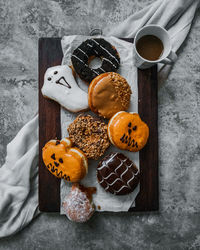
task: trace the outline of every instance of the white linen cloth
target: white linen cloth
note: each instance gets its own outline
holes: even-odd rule
[[[7,149],[7,155],[5,163],[0,169],[0,237],[7,236],[14,233],[18,231],[28,224],[32,219],[32,218],[38,214],[38,115],[29,122],[20,130],[15,138],[8,144]]]
[[[12,234],[20,230],[26,225],[39,213],[38,208],[38,180],[37,176],[38,172],[38,135],[38,117],[36,117],[24,126],[8,146],[7,151],[6,163],[0,168],[0,237],[4,237]],[[157,1],[137,13],[132,14],[130,17],[120,24],[103,29],[103,34],[108,36],[125,37],[134,37],[136,30],[147,24],[158,24],[166,28],[169,32],[172,39],[173,49],[176,51],[184,41],[189,31],[195,12],[198,7],[199,1],[197,0],[157,0]]]
[[[122,211],[127,211],[132,206],[136,206],[134,201],[139,191],[139,184],[133,192],[127,195],[121,196],[117,196],[104,191],[102,187],[98,184],[96,174],[96,168],[99,161],[95,161],[89,160],[89,164],[88,173],[86,177],[80,182],[86,186],[96,187],[97,191],[93,196],[93,200],[98,212],[109,211],[117,212]],[[108,37],[100,36],[109,42],[116,48],[119,53],[120,57],[120,66],[117,72],[124,77],[125,77],[131,87],[132,92],[130,105],[129,110],[131,112],[138,112],[138,98],[137,75],[137,69],[134,65],[133,58],[133,45],[130,43],[117,38],[112,36]],[[73,36],[67,36],[63,37],[61,43],[64,56],[63,55],[62,65],[71,65],[71,56],[74,50],[84,41],[91,37],[85,36],[81,36],[75,35]],[[73,122],[77,115],[76,113],[72,113],[61,107],[61,129],[62,137],[68,137],[67,128],[69,124]],[[61,182],[61,214],[63,214],[62,203],[65,197],[69,192],[71,188],[71,184],[67,183],[64,179]],[[139,153],[133,153],[128,151],[124,154],[135,163],[139,169]],[[77,81],[79,86],[87,92],[88,85],[84,83],[81,79],[77,77]],[[106,155],[112,152],[124,152],[111,145],[107,151],[106,149]],[[93,62],[93,67],[99,67],[94,58]],[[91,111],[86,113],[88,113],[94,116],[95,115]],[[99,206],[102,209],[98,209]]]

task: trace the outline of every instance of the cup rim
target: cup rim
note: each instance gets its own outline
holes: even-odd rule
[[[154,61],[143,58],[138,52],[136,48],[136,39],[139,33],[144,29],[148,27],[153,27],[160,28],[162,31],[166,33],[170,41],[170,39],[169,35],[166,29],[159,25],[151,24],[148,25],[146,25],[140,28],[136,33],[134,40],[134,48],[136,53],[139,58],[146,62],[151,63],[157,63],[161,62],[164,58],[161,58],[157,60],[154,60]],[[171,41],[169,47],[168,51],[169,50],[166,57],[165,58],[169,55],[172,48],[171,45]]]

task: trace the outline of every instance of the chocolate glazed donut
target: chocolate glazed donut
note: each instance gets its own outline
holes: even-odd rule
[[[106,191],[116,195],[125,195],[130,193],[135,189],[139,182],[140,176],[140,175],[139,171],[134,163],[127,157],[121,153],[115,152],[117,153],[111,153],[102,159],[99,163],[97,169],[97,178],[99,183],[105,190]]]
[[[76,72],[82,80],[83,80],[90,83],[95,77],[103,73],[108,72],[116,72],[119,67],[120,63],[120,59],[119,55],[117,51],[110,43],[105,40],[101,38],[96,38],[94,39],[89,39],[85,41],[77,48],[74,51],[71,58],[72,64]],[[90,68],[89,65],[89,60],[90,60],[92,56],[98,57],[102,59],[102,64],[99,68],[95,69]]]

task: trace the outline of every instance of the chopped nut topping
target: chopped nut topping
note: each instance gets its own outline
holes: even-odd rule
[[[118,74],[114,72],[111,73],[111,78],[114,85],[116,91],[118,95],[118,101],[120,101],[125,111],[126,110],[127,110],[129,106],[130,101],[130,97],[132,93],[131,89],[125,78],[124,78]]]
[[[79,115],[74,121],[74,122],[69,125],[68,129],[69,137],[74,144],[75,145],[83,151],[88,158],[97,159],[104,154],[105,150],[107,149],[110,144],[108,137],[107,130],[107,126],[104,122],[97,118],[93,117],[89,115]]]

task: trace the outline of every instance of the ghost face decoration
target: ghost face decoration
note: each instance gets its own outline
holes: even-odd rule
[[[73,147],[71,141],[67,138],[65,138],[60,141],[58,140],[52,140],[48,141],[42,150],[42,155],[44,163],[49,171],[58,178],[62,178],[66,180],[67,181],[74,182],[78,182],[83,178],[84,178],[87,173],[88,169],[88,164],[87,159],[83,152],[77,148]]]
[[[89,109],[88,108],[88,94],[79,88],[73,75],[72,70],[69,66],[65,65],[61,65],[63,66],[57,66],[49,68],[47,70],[44,77],[44,84],[41,90],[44,97],[50,98],[51,99],[57,102],[62,106],[68,110],[72,112],[77,112],[85,110]]]

